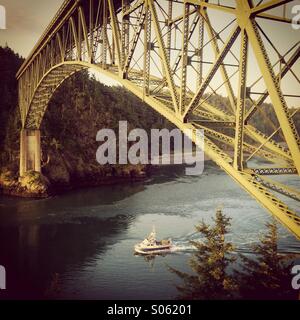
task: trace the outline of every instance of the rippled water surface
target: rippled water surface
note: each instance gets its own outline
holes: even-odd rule
[[[236,184],[220,170],[208,163],[203,175],[195,177],[185,176],[182,167],[164,167],[145,183],[116,186],[105,186],[91,189],[79,190],[44,200],[31,200],[0,197],[0,264],[5,266],[7,271],[7,296],[12,297],[48,297],[75,299],[167,299],[176,297],[176,286],[179,280],[168,271],[168,265],[188,272],[187,262],[192,252],[189,240],[198,238],[193,226],[203,219],[209,223],[217,206],[222,204],[226,214],[232,218],[232,229],[228,237],[236,246],[238,252],[251,253],[251,246],[265,229],[265,223],[270,220],[270,216]],[[176,245],[176,251],[165,256],[159,256],[154,259],[147,259],[133,254],[133,246],[148,234],[154,224],[159,238],[173,238]],[[300,252],[300,242],[280,226],[280,250],[284,252]],[[291,176],[281,178],[296,188],[300,187],[295,178]],[[297,204],[290,200],[291,205],[298,211]]]

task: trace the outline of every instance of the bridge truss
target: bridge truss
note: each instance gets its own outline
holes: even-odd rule
[[[300,239],[300,215],[287,205],[288,199],[300,201],[300,192],[284,183],[286,174],[298,176],[300,172],[299,137],[293,119],[299,109],[291,109],[288,100],[296,95],[286,95],[283,91],[285,78],[299,86],[300,42],[296,40],[287,47],[271,36],[287,26],[291,28],[291,19],[285,11],[298,1],[286,0],[229,0],[225,1],[179,0],[67,0],[63,4],[17,74],[19,85],[19,101],[23,130],[39,130],[48,103],[56,89],[70,76],[84,69],[92,68],[117,81],[182,130],[192,129],[190,137],[196,144],[196,128],[204,129],[205,135],[205,153],[279,221]],[[256,116],[264,117],[265,101],[272,103],[276,121],[271,134],[256,128],[252,119]],[[258,168],[256,158],[263,159],[267,166]],[[226,95],[228,103],[220,101],[218,93]],[[21,144],[21,160],[25,147]]]

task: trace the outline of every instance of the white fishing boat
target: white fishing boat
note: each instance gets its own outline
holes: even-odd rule
[[[158,241],[157,239],[156,241],[156,234],[155,229],[154,227],[152,231],[147,238],[140,243],[136,245],[135,246],[134,248],[136,253],[137,253],[145,255],[151,255],[170,251],[172,248],[172,243],[171,239]]]

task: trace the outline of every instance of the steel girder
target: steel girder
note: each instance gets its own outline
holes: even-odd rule
[[[270,190],[299,201],[299,192],[282,183],[268,179],[264,175],[300,174],[299,137],[281,87],[280,82],[292,69],[299,59],[300,53],[299,41],[290,51],[290,57],[281,56],[279,60],[285,62],[279,73],[275,73],[273,62],[266,49],[258,20],[264,19],[273,23],[275,29],[278,23],[288,23],[289,19],[271,14],[271,9],[283,6],[292,1],[258,1],[236,0],[233,7],[226,5],[226,1],[189,0],[183,1],[155,0],[88,0],[76,1],[66,0],[17,74],[19,85],[19,103],[23,128],[39,129],[49,101],[57,88],[71,75],[87,68],[93,68],[117,81],[182,130],[191,129],[191,139],[196,143],[195,130],[200,127],[205,133],[205,151],[209,157],[296,236],[300,238],[300,216],[273,194]],[[280,127],[271,135],[260,131],[251,122],[256,111],[264,109],[264,102],[270,97]],[[255,63],[260,71],[266,88],[258,100],[252,99],[248,90],[249,50],[250,46],[254,53]],[[229,17],[224,27],[217,28],[212,22],[213,11],[218,11]],[[273,164],[262,168],[251,167],[250,159],[256,156]],[[216,102],[220,88],[225,90],[228,97],[228,105]],[[272,138],[280,129],[284,137],[284,146]],[[222,84],[216,88],[215,80],[221,78]],[[233,81],[236,74],[239,78],[237,88]],[[236,57],[234,48],[238,48],[240,55]],[[236,72],[230,71],[237,66]],[[236,62],[229,61],[229,56]]]

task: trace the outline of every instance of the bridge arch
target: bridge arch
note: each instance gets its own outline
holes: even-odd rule
[[[289,19],[270,14],[270,10],[285,5],[286,1],[275,0],[262,4],[258,1],[234,1],[235,5],[230,6],[210,1],[192,0],[181,3],[177,1],[129,0],[120,1],[106,0],[86,0],[78,1],[66,0],[17,74],[19,85],[19,102],[22,120],[20,170],[21,175],[31,168],[40,172],[39,127],[51,96],[64,80],[80,70],[91,68],[117,81],[181,130],[192,129],[190,138],[196,143],[196,128],[205,129],[205,151],[208,156],[296,236],[300,238],[300,216],[275,195],[273,191],[300,201],[300,192],[265,175],[299,174],[300,167],[299,137],[279,83],[298,60],[300,55],[299,43],[290,48],[283,67],[280,63],[279,74],[275,73],[272,59],[268,55],[263,38],[264,32],[255,19],[263,19],[280,23],[290,23]],[[251,124],[253,114],[262,109],[263,104],[270,95],[280,126],[270,137]],[[249,68],[250,44],[258,67],[267,88],[257,101],[252,99],[247,80],[247,72]],[[221,107],[210,102],[204,94],[216,76],[221,76],[229,100],[228,107]],[[225,27],[216,31],[211,23],[210,10],[215,10],[230,16]],[[258,168],[250,166],[250,161],[255,155],[271,163],[266,167]],[[229,76],[228,67],[236,67],[238,89],[235,94],[233,87],[233,73]],[[287,146],[280,145],[272,136],[281,129]],[[208,52],[210,68],[205,67],[205,49],[209,44],[212,49]],[[230,53],[239,62],[234,64],[226,59]],[[190,81],[192,70],[196,70],[196,78]],[[239,58],[233,53],[236,46],[239,51]],[[175,31],[181,30],[181,42]],[[152,76],[155,67],[160,75]],[[231,148],[232,154],[226,149],[225,145]],[[223,40],[225,29],[227,40]],[[247,100],[252,106],[247,107]]]

